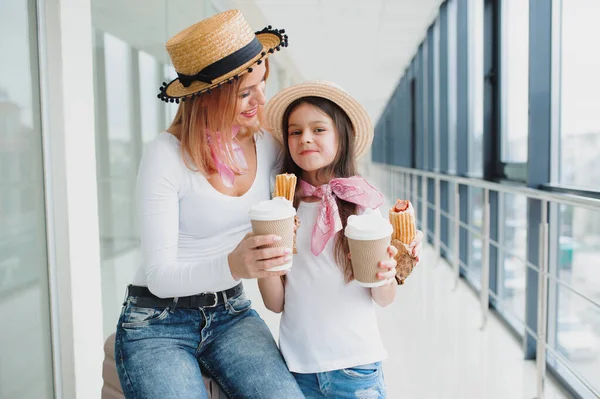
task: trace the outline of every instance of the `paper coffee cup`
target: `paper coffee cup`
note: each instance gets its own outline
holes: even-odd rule
[[[254,235],[276,235],[282,238],[280,241],[266,245],[260,248],[279,247],[285,247],[293,249],[294,224],[294,217],[296,213],[292,203],[284,198],[278,197],[271,200],[262,201],[252,206],[249,212]],[[290,269],[292,266],[292,259],[290,262],[283,265],[265,270],[272,271],[278,271]]]
[[[368,209],[361,215],[353,215],[349,217],[345,231],[345,235],[348,240],[354,276],[358,284],[367,287],[377,287],[386,284],[386,280],[379,280],[376,274],[380,271],[378,265],[380,261],[390,258],[387,249],[390,245],[393,228],[389,221],[382,217],[378,211]]]

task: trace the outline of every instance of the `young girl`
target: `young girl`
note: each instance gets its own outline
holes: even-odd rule
[[[373,302],[386,307],[394,300],[396,289],[394,277],[396,263],[393,258],[397,250],[391,246],[387,249],[391,258],[380,260],[378,278],[387,281],[385,285],[374,288],[365,288],[354,282],[347,240],[343,233],[349,215],[359,214],[366,208],[377,208],[383,204],[383,196],[357,174],[356,160],[368,150],[373,138],[373,128],[367,113],[361,105],[333,83],[317,81],[300,84],[283,90],[267,104],[267,116],[275,137],[283,141],[285,154],[283,172],[297,174],[299,181],[295,198],[295,205],[301,226],[297,231],[297,255],[294,255],[293,266],[285,277],[268,277],[259,279],[259,285],[266,308],[278,313],[283,312],[280,327],[280,348],[288,366],[307,398],[324,398],[386,397],[381,361],[387,356],[379,335]],[[412,255],[417,258],[420,240],[410,245]]]

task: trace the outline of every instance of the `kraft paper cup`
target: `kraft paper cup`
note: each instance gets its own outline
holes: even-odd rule
[[[259,202],[250,209],[250,217],[253,233],[256,235],[276,235],[282,238],[280,241],[266,245],[260,248],[281,247],[285,247],[293,249],[294,223],[295,210],[291,202],[283,198],[278,197],[271,200]],[[283,265],[265,270],[272,271],[280,271],[292,268],[292,260]]]
[[[367,209],[363,215],[354,215],[348,218],[348,222],[345,231],[349,246],[352,262],[354,277],[357,283],[365,287],[376,287],[384,285],[388,281],[378,279],[377,274],[380,271],[378,265],[380,261],[390,258],[387,249],[390,245],[393,228],[389,222],[381,216],[380,212]]]
[[[359,284],[366,287],[377,287],[385,284],[387,280],[380,280],[377,276],[379,269],[378,265],[380,261],[387,259],[389,256],[387,249],[390,244],[390,236],[377,240],[358,240],[348,239],[352,262],[354,277]]]

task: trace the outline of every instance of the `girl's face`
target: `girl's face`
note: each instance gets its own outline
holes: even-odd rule
[[[244,75],[237,95],[239,99],[238,106],[236,112],[236,118],[235,123],[241,127],[251,127],[256,125],[258,116],[258,108],[266,103],[265,94],[264,96],[265,84],[266,64],[264,61],[262,64],[253,66],[253,71]]]
[[[288,145],[292,159],[306,174],[305,179],[313,185],[317,183],[313,180],[318,170],[331,164],[334,160],[337,154],[338,148],[338,137],[333,120],[318,108],[309,104],[303,103],[290,113],[288,121]]]

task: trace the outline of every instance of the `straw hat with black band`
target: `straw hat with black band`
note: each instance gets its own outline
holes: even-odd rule
[[[362,105],[337,85],[331,82],[325,81],[310,81],[291,86],[279,92],[267,103],[266,108],[267,120],[272,130],[272,134],[279,142],[283,144],[283,134],[287,134],[287,127],[283,126],[283,117],[288,107],[295,101],[304,97],[319,97],[327,99],[339,106],[348,116],[353,126],[355,138],[354,146],[355,156],[358,159],[366,153],[372,144],[374,134],[372,122],[367,112]]]
[[[228,10],[194,24],[172,37],[165,45],[178,77],[172,81],[161,86],[158,98],[166,102],[179,102],[202,94],[238,79],[244,74],[252,71],[252,66],[261,64],[266,57],[288,45],[288,38],[284,30],[274,29],[269,26],[258,32],[254,32],[239,10]]]

